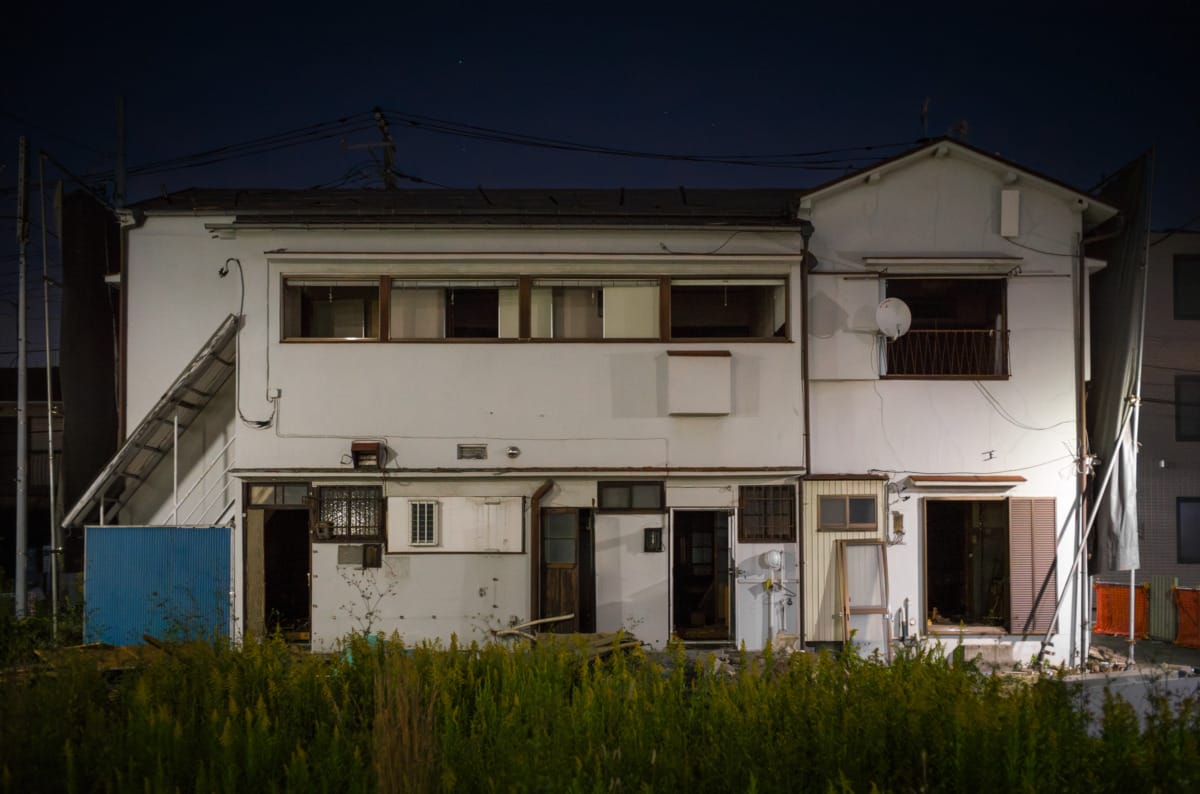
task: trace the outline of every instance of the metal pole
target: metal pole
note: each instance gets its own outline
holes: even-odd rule
[[[114,173],[114,190],[113,203],[119,209],[124,206],[126,187],[126,164],[125,105],[123,96],[118,96],[116,102],[117,149],[116,156],[116,165]]]
[[[1136,569],[1131,568],[1129,572],[1129,629],[1128,652],[1128,664],[1132,666],[1135,662],[1135,646],[1136,642],[1135,633],[1135,591]]]
[[[44,363],[46,382],[46,411],[49,500],[49,524],[51,579],[52,637],[57,640],[59,590],[58,581],[59,558],[61,546],[56,518],[54,434],[53,427],[54,413],[53,409],[54,399],[52,388],[50,319],[50,280],[48,266],[47,222],[46,211],[44,173],[45,155],[39,157],[39,178],[42,236],[43,325],[44,337]]]
[[[26,350],[26,251],[28,239],[28,140],[22,135],[19,139],[19,154],[17,204],[17,237],[19,248],[18,287],[18,330],[17,442],[16,483],[16,523],[14,589],[14,611],[17,618],[22,618],[26,615],[27,519],[27,373]]]
[[[173,441],[172,445],[173,459],[173,499],[172,524],[177,523],[178,505],[178,472],[179,468],[178,455],[179,424],[178,417],[178,411],[176,411],[173,418]]]

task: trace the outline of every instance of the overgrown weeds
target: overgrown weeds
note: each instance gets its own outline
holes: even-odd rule
[[[1089,719],[1073,689],[1053,679],[1011,687],[969,665],[922,651],[900,655],[890,667],[851,656],[800,654],[785,659],[745,654],[736,674],[711,660],[689,660],[676,645],[664,661],[635,651],[596,662],[568,642],[510,649],[495,646],[405,647],[397,642],[369,643],[357,637],[339,657],[323,658],[295,652],[277,638],[234,650],[211,642],[172,646],[163,660],[113,678],[78,660],[39,677],[3,680],[4,721],[0,721],[0,787],[5,790],[126,791],[652,791],[1067,791],[1194,790],[1200,778],[1200,704],[1157,701],[1144,728],[1120,700],[1109,700],[1100,731],[1089,733]]]

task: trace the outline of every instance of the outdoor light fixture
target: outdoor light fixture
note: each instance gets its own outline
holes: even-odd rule
[[[363,470],[378,470],[382,468],[385,460],[385,448],[383,443],[378,441],[353,441],[351,447],[351,456],[353,468]]]

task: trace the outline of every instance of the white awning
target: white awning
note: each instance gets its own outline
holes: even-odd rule
[[[171,452],[175,439],[175,418],[178,417],[179,433],[184,432],[197,418],[233,372],[236,359],[236,336],[240,319],[231,313],[222,323],[134,430],[128,436],[126,441],[68,513],[63,522],[64,527],[78,527],[92,515],[99,516],[101,523],[124,507],[138,488],[150,475],[165,455]],[[102,501],[104,516],[98,513]],[[119,482],[124,485],[114,491]]]

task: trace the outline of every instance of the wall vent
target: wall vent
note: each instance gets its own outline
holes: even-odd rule
[[[459,444],[457,447],[457,458],[460,460],[487,460],[487,445],[483,444]]]

